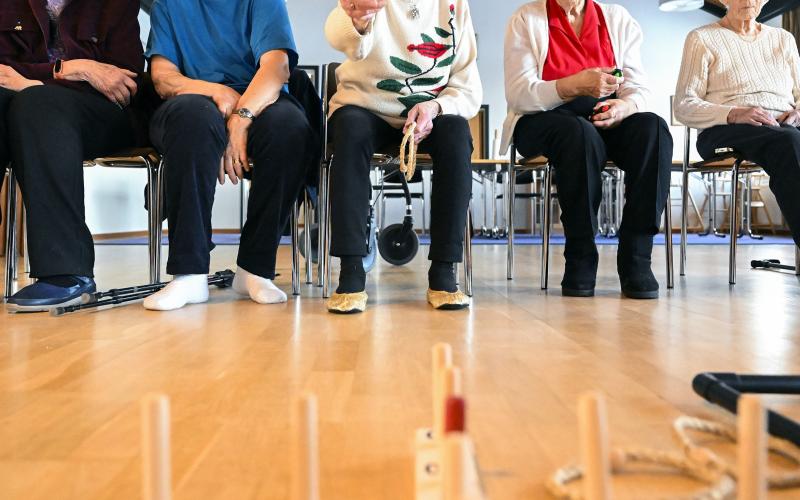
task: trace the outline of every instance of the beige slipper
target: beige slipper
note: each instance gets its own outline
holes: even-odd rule
[[[470,305],[470,298],[465,294],[459,290],[455,292],[435,291],[428,288],[427,295],[428,303],[437,310],[459,310],[468,308]]]
[[[329,312],[336,314],[352,314],[364,312],[366,308],[368,297],[366,292],[344,294],[334,293],[327,303],[327,308]]]

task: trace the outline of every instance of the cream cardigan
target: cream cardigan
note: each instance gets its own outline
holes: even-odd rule
[[[535,0],[520,7],[512,17],[507,28],[505,43],[505,84],[508,113],[504,126],[501,153],[507,153],[517,123],[522,116],[551,110],[565,103],[558,95],[555,81],[542,81],[542,75],[548,51],[549,39],[549,29],[546,0]],[[624,7],[597,2],[605,17],[617,65],[624,70],[625,81],[618,92],[618,97],[635,105],[640,112],[646,111],[648,94],[641,56],[643,36],[640,26]]]

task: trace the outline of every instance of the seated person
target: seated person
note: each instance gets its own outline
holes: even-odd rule
[[[524,157],[546,156],[554,168],[566,240],[564,253],[566,261],[562,290],[564,296],[589,297],[594,295],[599,254],[594,240],[598,230],[597,214],[602,200],[601,176],[609,159],[625,173],[626,202],[620,228],[617,264],[622,293],[629,298],[654,299],[659,296],[659,286],[651,269],[653,238],[659,231],[669,189],[673,144],[667,124],[657,115],[646,112],[646,90],[640,51],[643,35],[638,24],[622,6],[597,3],[593,0],[536,0],[521,7],[512,17],[507,30],[505,49],[505,79],[509,113],[504,130],[503,151],[513,142]],[[623,70],[622,77],[613,75],[615,67]]]
[[[453,264],[462,261],[466,220],[472,185],[471,163],[472,145],[468,120],[478,113],[482,98],[482,88],[476,62],[477,46],[467,1],[435,0],[417,3],[380,0],[342,0],[328,18],[325,30],[330,44],[348,57],[337,72],[338,89],[331,102],[331,123],[334,159],[331,171],[331,254],[342,259],[338,289],[328,303],[328,310],[337,313],[362,312],[366,306],[366,277],[361,259],[367,252],[367,233],[371,187],[370,164],[374,152],[388,148],[396,151],[411,123],[416,124],[414,139],[433,159],[433,179],[431,206],[431,235],[428,301],[437,309],[459,309],[468,307],[470,301],[458,288]]]
[[[135,145],[135,133],[128,107],[137,92],[144,63],[138,22],[139,0],[38,0],[4,0],[0,5],[0,19],[10,24],[0,27],[0,167],[5,168],[9,161],[20,184],[26,211],[28,246],[31,275],[37,282],[22,289],[7,300],[9,311],[34,312],[79,303],[81,294],[95,292],[93,239],[85,221],[84,204],[83,160],[111,154],[116,150]]]
[[[796,243],[800,246],[800,205],[797,200],[800,189],[800,106],[800,58],[795,40],[787,31],[756,22],[765,1],[723,0],[729,10],[720,21],[694,30],[687,37],[675,101],[676,116],[685,125],[702,130],[698,137],[697,150],[704,159],[714,158],[717,148],[732,148],[759,165],[770,175],[770,187],[782,211]]]
[[[300,192],[315,149],[314,134],[300,104],[287,93],[286,84],[298,58],[284,0],[155,0],[151,15],[152,31],[147,53],[156,90],[167,102],[158,109],[151,123],[152,142],[164,156],[166,193],[170,248],[167,272],[175,277],[169,285],[143,302],[150,310],[171,310],[207,301],[212,229],[211,223],[216,181],[224,185],[226,175],[236,185],[253,164],[247,221],[242,232],[234,290],[260,304],[283,303],[288,296],[274,285],[276,256],[282,233]]]

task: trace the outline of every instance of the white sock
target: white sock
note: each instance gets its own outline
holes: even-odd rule
[[[275,304],[287,302],[287,295],[281,290],[271,280],[252,274],[238,266],[232,286],[234,290],[241,295],[248,296],[255,302],[262,304]]]
[[[160,291],[148,297],[144,300],[143,304],[146,309],[160,311],[169,311],[179,309],[188,304],[193,304],[207,302],[209,295],[207,276],[203,274],[193,274],[191,275],[176,275],[170,283]]]

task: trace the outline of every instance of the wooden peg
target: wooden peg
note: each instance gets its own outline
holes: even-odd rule
[[[471,440],[464,433],[452,433],[445,439],[443,449],[443,473],[442,490],[444,500],[484,500],[485,496],[480,479],[475,458],[474,448]]]
[[[295,404],[293,423],[292,482],[292,500],[319,500],[319,454],[318,431],[318,409],[317,400],[314,395],[308,394],[299,398]]]
[[[462,389],[462,384],[461,369],[451,366],[444,369],[440,376],[441,395],[439,400],[438,409],[438,420],[434,429],[434,435],[437,439],[445,436],[446,430],[445,414],[447,405],[448,398],[461,396],[463,394]]]
[[[443,402],[446,398],[442,384],[442,374],[445,369],[452,366],[452,348],[449,344],[443,343],[437,343],[432,350],[432,388],[433,424],[432,428],[435,433],[444,426],[444,409]]]
[[[766,412],[760,397],[752,394],[745,394],[740,397],[738,404],[738,500],[767,500],[767,421]]]
[[[170,440],[170,404],[167,396],[160,394],[148,394],[141,400],[142,450],[142,466],[143,500],[171,500],[171,463]]]
[[[605,399],[601,394],[592,392],[582,395],[579,401],[578,415],[579,419],[579,434],[582,464],[584,469],[584,500],[611,500],[611,490],[610,444]]]

